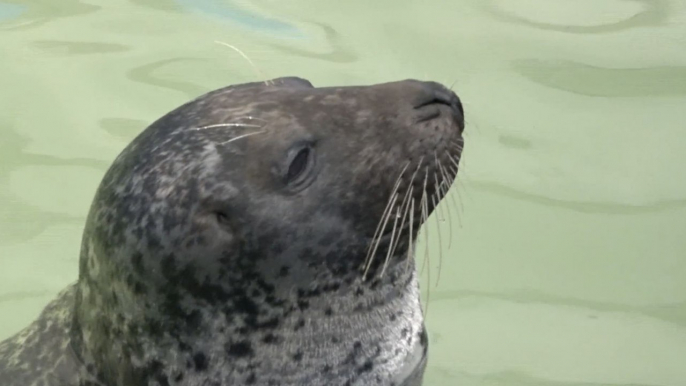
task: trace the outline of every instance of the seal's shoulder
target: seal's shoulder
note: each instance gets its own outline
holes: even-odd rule
[[[54,300],[49,303],[34,322],[13,336],[4,341],[0,342],[0,383],[4,386],[28,386],[36,384],[62,385],[67,386],[76,381],[75,362],[69,352],[69,329],[74,301],[75,286],[71,285],[60,293]]]

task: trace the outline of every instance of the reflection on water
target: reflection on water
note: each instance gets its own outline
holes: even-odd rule
[[[346,48],[338,32],[334,30],[331,26],[317,23],[313,23],[321,28],[325,35],[325,39],[329,46],[331,47],[328,52],[320,53],[313,52],[303,49],[299,49],[291,46],[287,46],[280,44],[270,44],[270,47],[274,48],[275,50],[282,51],[288,55],[327,61],[335,63],[351,63],[357,61],[358,57],[350,48]]]
[[[23,3],[12,5],[17,9],[22,10],[20,21],[13,23],[7,23],[7,25],[0,27],[7,30],[32,28],[62,18],[86,14],[97,11],[101,7],[94,5],[85,3],[78,0],[60,0],[58,7],[53,0],[43,0],[19,1],[13,0],[13,3]],[[0,3],[0,11],[2,6]]]
[[[598,1],[588,0],[582,1],[554,0],[542,2],[537,0],[516,0],[512,1],[498,0],[487,0],[481,4],[495,17],[506,21],[520,24],[539,29],[569,33],[587,34],[610,33],[638,27],[651,27],[663,25],[670,19],[670,0],[610,0]],[[546,17],[559,20],[558,23],[545,22]],[[603,18],[610,19],[603,23]]]
[[[686,7],[677,0],[528,0],[406,1],[401,8],[391,0],[345,2],[188,0],[117,0],[110,2],[27,0],[0,1],[0,106],[0,279],[0,339],[25,326],[57,291],[76,279],[81,232],[96,186],[118,152],[149,123],[176,106],[207,91],[230,84],[257,80],[256,72],[272,77],[294,75],[309,78],[316,86],[366,84],[407,78],[430,79],[454,85],[467,110],[466,150],[450,218],[453,234],[442,224],[441,240],[452,237],[451,248],[439,253],[436,219],[428,225],[429,252],[421,289],[430,302],[427,318],[431,343],[427,385],[634,385],[682,386],[686,374],[686,258],[686,180],[681,177],[686,159],[686,109]],[[234,51],[214,42],[226,41],[246,52],[259,71]],[[438,268],[441,255],[441,281],[429,284],[425,277]]]
[[[25,7],[16,4],[12,4],[0,2],[0,21],[14,18],[20,15],[25,11]]]
[[[661,66],[645,68],[602,68],[579,63],[567,62],[544,62],[536,60],[528,60],[513,64],[514,68],[522,75],[537,83],[553,88],[589,96],[622,97],[671,96],[686,96],[686,66]]]
[[[195,58],[174,58],[172,59],[167,59],[150,63],[130,69],[127,73],[127,78],[132,81],[142,83],[146,85],[160,87],[179,92],[185,95],[187,99],[192,99],[210,90],[193,83],[177,79],[166,79],[155,75],[155,71],[160,69],[168,65],[185,61],[200,60]]]
[[[33,46],[46,52],[49,52],[54,54],[70,56],[75,55],[112,53],[117,52],[127,51],[128,49],[125,45],[96,42],[74,41],[39,40],[34,42]]]
[[[301,35],[297,28],[292,25],[267,17],[256,12],[244,9],[243,7],[250,5],[248,2],[237,2],[225,0],[173,0],[183,7],[190,10],[196,10],[206,14],[211,17],[219,17],[227,19],[240,24],[245,27],[259,31],[267,31],[273,34],[277,34],[283,37],[300,37]]]

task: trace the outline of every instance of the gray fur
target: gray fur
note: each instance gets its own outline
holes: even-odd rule
[[[368,250],[393,190],[420,201],[424,178],[410,179],[413,170],[440,176],[439,160],[448,166],[448,156],[459,161],[464,124],[461,102],[454,94],[438,84],[413,80],[360,87],[317,88],[300,78],[282,78],[269,82],[232,86],[211,92],[170,112],[143,131],[116,159],[102,181],[93,202],[83,235],[78,282],[61,293],[31,326],[0,344],[0,384],[7,386],[60,385],[148,386],[153,385],[222,386],[227,385],[420,385],[426,361],[427,344],[414,262],[405,260],[421,224],[420,207],[414,209],[412,234],[401,236],[387,265],[383,265],[394,236],[385,228],[366,277],[362,278]],[[295,155],[306,147],[310,150],[304,171],[296,177],[286,177]],[[426,192],[442,198],[441,191],[430,178]],[[435,208],[429,200],[428,213]]]

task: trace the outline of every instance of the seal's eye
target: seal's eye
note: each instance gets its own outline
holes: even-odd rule
[[[288,172],[286,178],[288,182],[294,181],[303,174],[307,167],[311,151],[309,147],[305,147],[299,151],[293,159],[289,167]]]

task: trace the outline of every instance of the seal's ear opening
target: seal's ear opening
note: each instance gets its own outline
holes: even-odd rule
[[[229,234],[234,234],[233,229],[229,215],[226,211],[222,210],[218,210],[213,212],[215,221],[218,227],[223,231]]]
[[[302,78],[296,77],[282,77],[271,80],[274,85],[285,87],[302,88],[315,88],[308,80]]]

